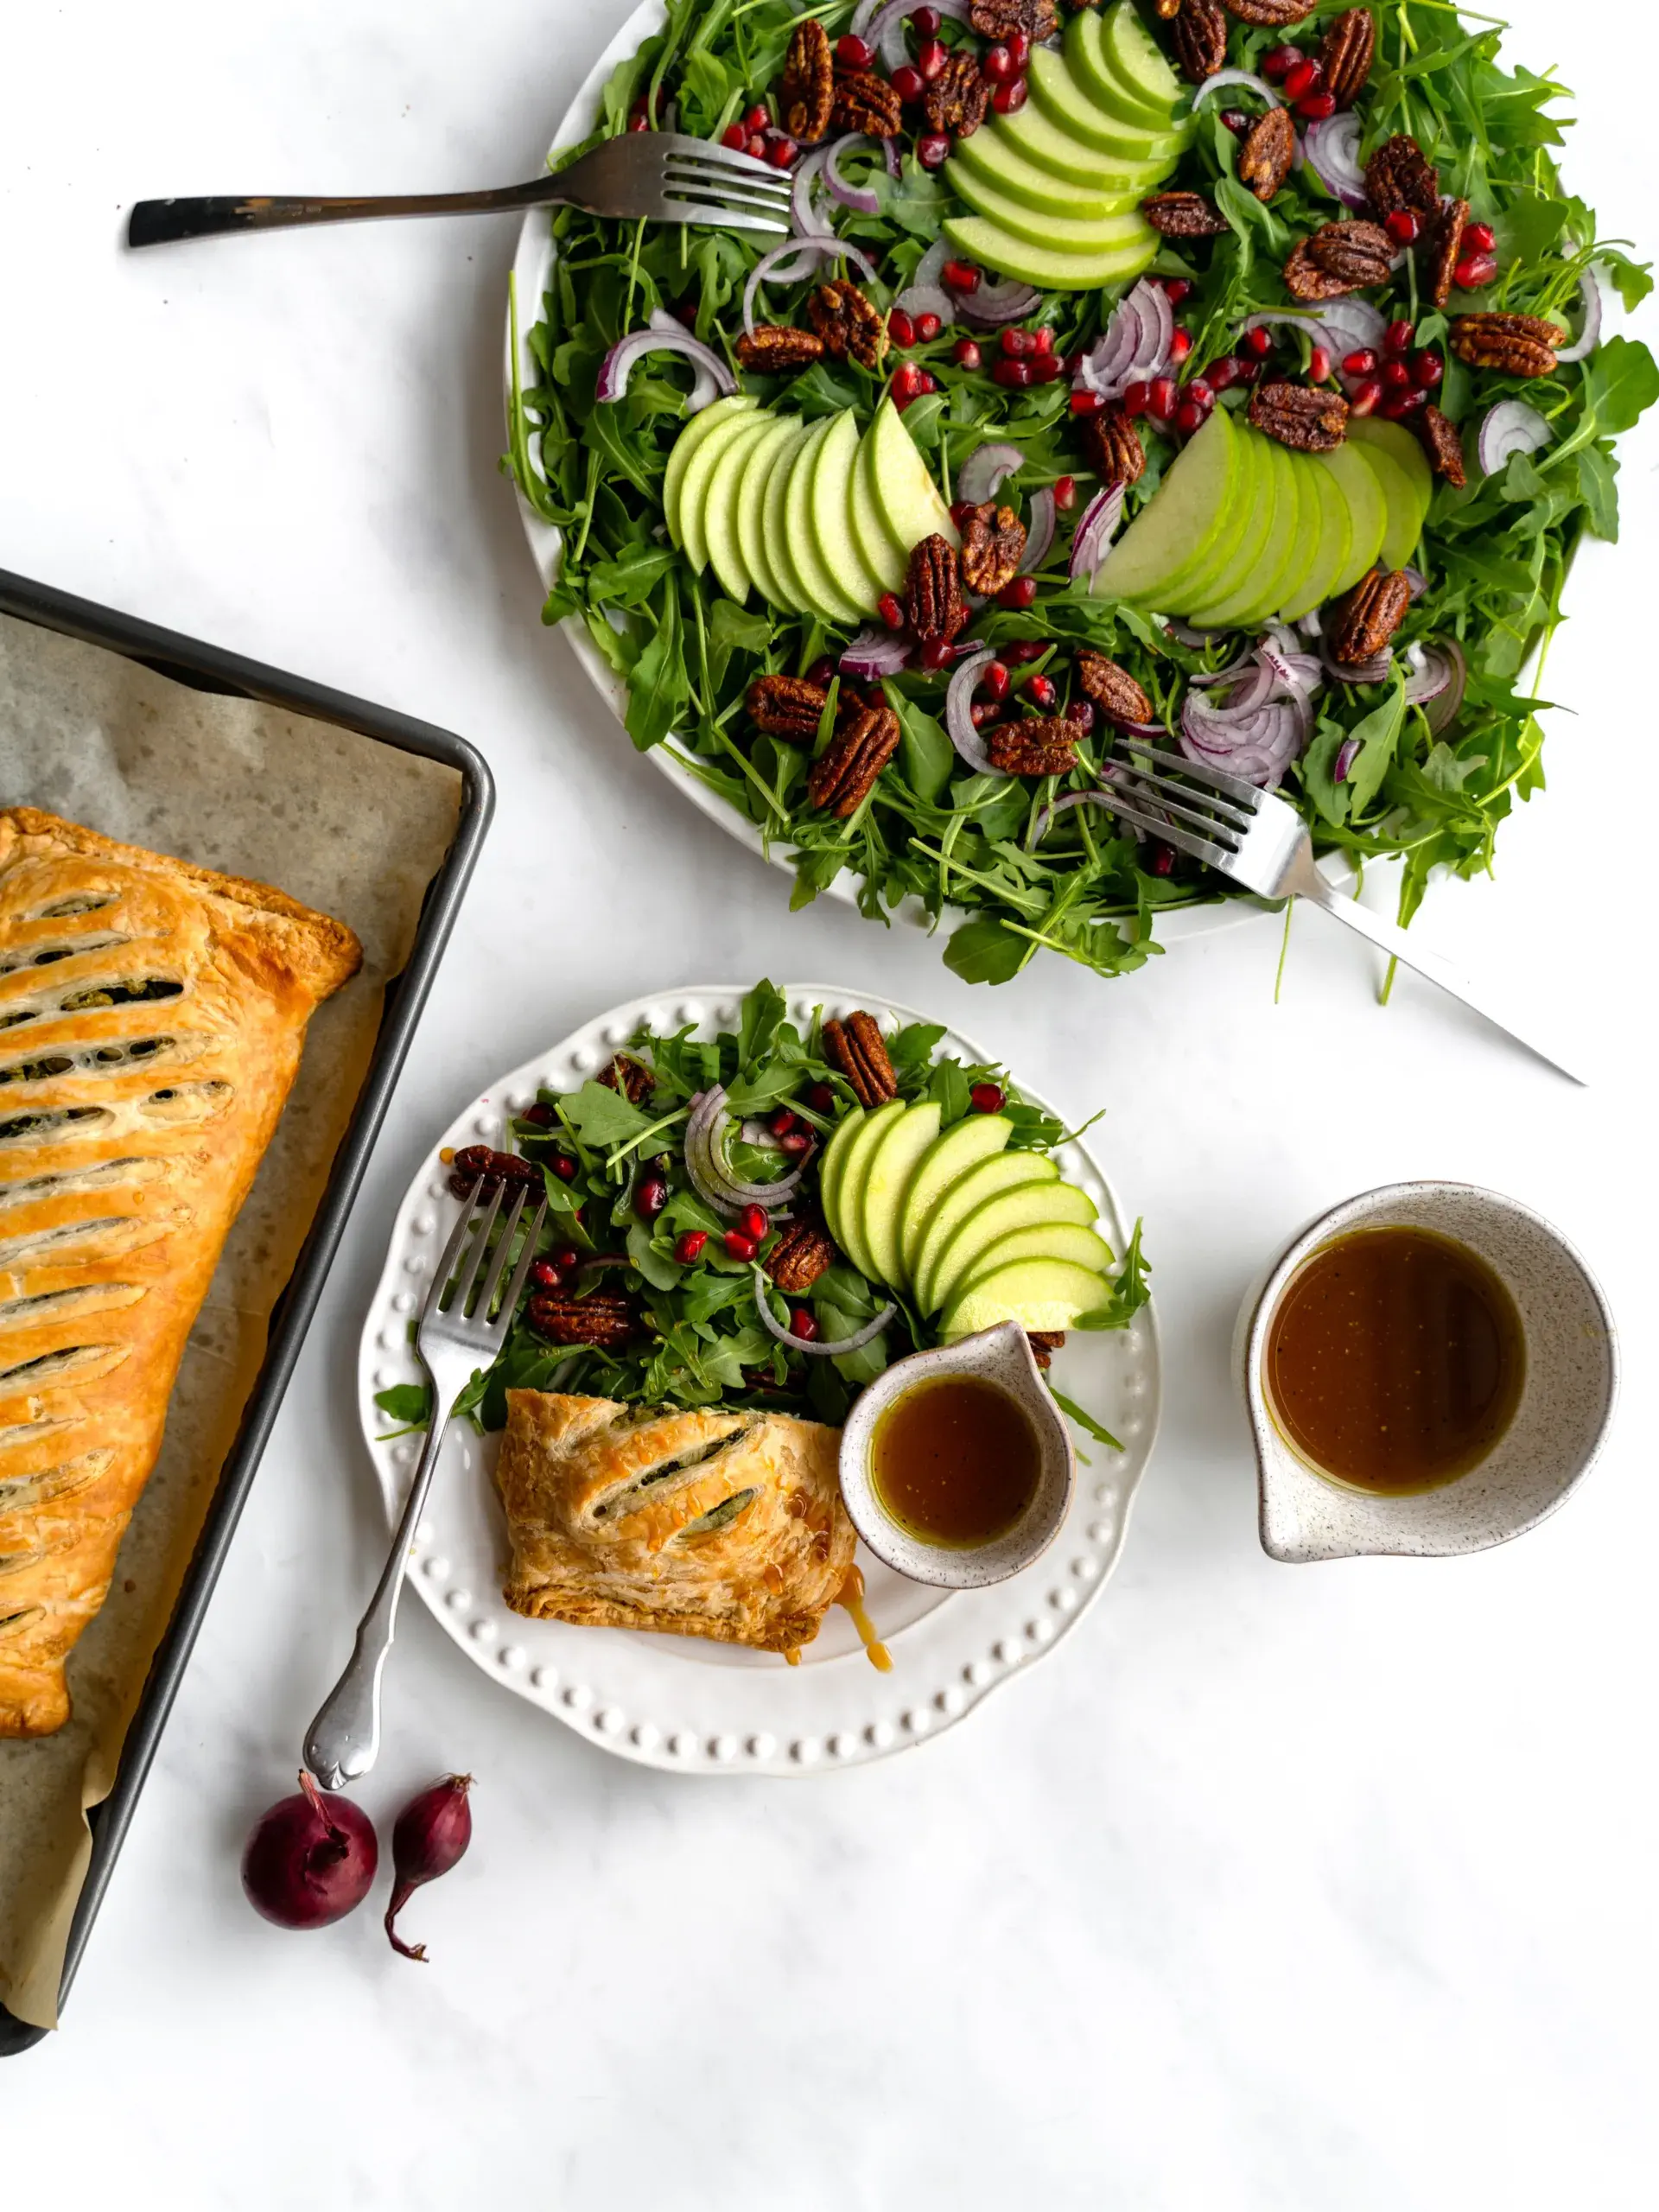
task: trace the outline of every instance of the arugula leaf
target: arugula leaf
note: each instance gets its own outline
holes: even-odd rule
[[[1049,1387],[1056,1403],[1069,1418],[1095,1440],[1122,1453],[1126,1448],[1123,1444],[1082,1407],[1051,1383]]]
[[[1142,1223],[1138,1218],[1117,1276],[1112,1281],[1110,1296],[1104,1306],[1077,1319],[1073,1325],[1076,1329],[1096,1332],[1124,1330],[1151,1298],[1146,1280],[1151,1270],[1141,1252]]]
[[[599,1151],[640,1135],[651,1126],[650,1117],[616,1090],[590,1080],[559,1103],[562,1116],[583,1145]]]

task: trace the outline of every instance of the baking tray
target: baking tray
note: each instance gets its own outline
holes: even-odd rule
[[[386,988],[374,1052],[308,1236],[270,1316],[267,1348],[175,1606],[125,1737],[112,1789],[88,1815],[92,1849],[67,1948],[60,1997],[68,1995],[262,1455],[490,822],[495,794],[489,769],[476,748],[452,733],[0,570],[0,613],[124,655],[189,688],[261,702],[442,763],[458,772],[463,789],[454,838],[426,891],[408,963]],[[0,2056],[22,2051],[51,2031],[19,2020],[0,2004]]]

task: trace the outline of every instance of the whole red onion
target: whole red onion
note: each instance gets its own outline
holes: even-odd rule
[[[394,1890],[384,1920],[386,1932],[394,1949],[405,1957],[425,1961],[425,1945],[407,1946],[395,1930],[396,1917],[415,1889],[447,1873],[464,1854],[471,1840],[472,1822],[467,1794],[474,1782],[471,1776],[449,1775],[412,1798],[399,1815],[393,1829]]]
[[[247,1841],[241,1869],[244,1891],[257,1912],[277,1926],[298,1929],[321,1928],[339,1920],[361,1903],[373,1882],[378,1865],[378,1845],[372,1824],[359,1807],[341,1795],[323,1792],[308,1772],[299,1773],[300,1792],[273,1805],[255,1825]]]

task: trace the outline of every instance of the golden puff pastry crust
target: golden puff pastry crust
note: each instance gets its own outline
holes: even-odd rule
[[[601,1398],[509,1389],[507,1421],[496,1476],[512,1538],[512,1565],[503,1594],[514,1611],[533,1617],[697,1636],[787,1653],[812,1640],[851,1570],[856,1535],[842,1502],[838,1477],[839,1429],[759,1411],[648,1410]]]
[[[35,809],[0,809],[0,1736],[44,1735],[68,1718],[65,1656],[105,1597],[123,1531],[157,1455],[176,1370],[228,1230],[252,1180],[295,1077],[308,1015],[359,966],[360,948],[350,930],[275,891],[123,844]]]

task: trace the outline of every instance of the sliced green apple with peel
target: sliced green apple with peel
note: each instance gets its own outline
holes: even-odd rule
[[[1259,500],[1266,468],[1255,440],[1235,418],[1232,426],[1238,470],[1220,526],[1183,576],[1167,604],[1173,612],[1176,600],[1196,602],[1211,596],[1222,576],[1236,571],[1241,545],[1257,531]]]
[[[1365,434],[1370,417],[1351,424],[1350,441],[1376,474],[1387,512],[1387,523],[1379,556],[1387,569],[1404,568],[1416,549],[1427,512],[1427,503],[1420,499],[1417,479],[1394,444]],[[1433,492],[1426,460],[1414,438],[1398,424],[1383,423],[1376,428],[1398,433],[1413,449]]]
[[[1144,194],[1168,174],[1179,157],[1179,149],[1151,156],[1108,155],[1029,104],[1012,116],[996,121],[958,144],[958,153],[988,138],[996,147],[1006,148],[1035,168],[1090,189],[1106,178],[1135,185]]]
[[[784,531],[791,565],[804,588],[810,608],[828,620],[845,625],[856,623],[865,611],[823,559],[817,532],[820,464],[826,454],[832,455],[831,480],[826,500],[832,505],[838,500],[844,517],[848,499],[847,480],[856,448],[856,427],[849,412],[825,419],[790,477],[784,511]]]
[[[942,1294],[939,1302],[947,1308],[990,1275],[1015,1262],[1044,1260],[1063,1262],[1089,1270],[1101,1278],[1101,1303],[1109,1294],[1106,1286],[1114,1256],[1111,1249],[1093,1229],[1079,1224],[1055,1223],[1011,1232],[986,1250],[975,1268],[951,1290]]]
[[[962,1222],[947,1242],[932,1272],[933,1295],[937,1304],[948,1304],[957,1288],[979,1271],[986,1253],[1015,1233],[1051,1231],[1060,1227],[1091,1228],[1097,1211],[1085,1193],[1063,1180],[1017,1186],[982,1203]]]
[[[1092,588],[1093,595],[1167,602],[1169,592],[1200,569],[1234,515],[1233,495],[1239,480],[1243,448],[1226,410],[1218,407],[1170,466],[1158,489],[1096,570]]]
[[[856,418],[849,410],[836,418],[817,453],[809,496],[808,525],[821,569],[838,590],[863,613],[874,613],[885,588],[864,561],[851,527],[852,480],[861,443]]]
[[[701,444],[733,416],[754,410],[757,404],[749,394],[738,393],[716,400],[691,418],[675,441],[665,470],[663,498],[664,518],[672,541],[677,547],[683,544],[679,519],[680,487],[686,471]]]
[[[878,579],[884,592],[901,593],[907,572],[907,554],[888,527],[876,501],[871,472],[873,444],[868,433],[861,443],[850,484],[850,526],[866,565]]]
[[[1375,416],[1351,416],[1347,427],[1349,441],[1383,451],[1408,475],[1423,515],[1426,518],[1434,493],[1434,479],[1422,445],[1404,423]]]
[[[1094,1271],[1060,1261],[1029,1259],[1001,1268],[961,1292],[943,1317],[940,1333],[944,1341],[952,1341],[1011,1319],[1029,1332],[1065,1332],[1082,1316],[1105,1305],[1110,1288]]]
[[[836,1239],[861,1274],[873,1281],[879,1280],[874,1256],[866,1247],[862,1236],[863,1193],[868,1169],[885,1135],[908,1111],[903,1102],[893,1099],[870,1113],[849,1145],[837,1179],[836,1204],[840,1231]]]
[[[1317,465],[1323,467],[1335,478],[1349,510],[1351,533],[1347,561],[1332,583],[1331,597],[1349,590],[1375,563],[1387,528],[1387,510],[1377,479],[1357,449],[1345,443],[1314,457]]]
[[[693,567],[700,575],[709,564],[709,550],[705,523],[708,491],[720,463],[734,445],[742,445],[751,434],[752,416],[739,413],[722,420],[700,443],[687,465],[679,483],[677,508],[681,544]]]
[[[1170,608],[1201,627],[1227,627],[1232,609],[1247,599],[1254,588],[1265,551],[1274,543],[1274,533],[1281,522],[1286,493],[1270,442],[1243,424],[1234,423],[1235,435],[1241,447],[1241,480],[1236,497],[1243,509],[1244,524],[1230,557],[1220,570],[1209,570],[1207,581],[1194,578],[1178,592],[1166,594]]]
[[[923,1236],[911,1281],[918,1304],[924,1313],[934,1310],[933,1282],[938,1262],[954,1230],[985,1200],[1020,1185],[1053,1182],[1058,1179],[1058,1168],[1046,1154],[1023,1149],[1001,1153],[969,1169],[936,1203]]]
[[[780,590],[779,604],[789,611],[805,613],[811,611],[804,583],[797,575],[790,553],[785,526],[788,493],[797,470],[810,453],[818,436],[828,429],[827,420],[801,423],[792,442],[783,448],[766,478],[760,526],[768,567]]]
[[[747,599],[754,580],[742,556],[738,526],[738,505],[750,454],[776,428],[772,418],[762,411],[753,416],[738,418],[738,431],[722,448],[705,487],[700,525],[710,566],[726,594],[741,602]]]
[[[1173,104],[1166,100],[1153,101],[1124,79],[1109,51],[1106,25],[1096,11],[1090,10],[1075,14],[1065,32],[1063,50],[1065,60],[1079,87],[1090,97],[1103,115],[1133,129],[1167,132],[1173,125]]]
[[[918,1166],[906,1194],[901,1242],[905,1280],[912,1283],[924,1236],[937,1205],[953,1184],[980,1161],[1005,1149],[1013,1134],[1013,1125],[1003,1115],[970,1113],[938,1137]]]
[[[1169,119],[1189,96],[1189,88],[1182,83],[1130,0],[1119,0],[1103,18],[1099,50],[1121,85],[1141,101],[1154,117]]]
[[[948,218],[943,226],[945,235],[962,255],[1000,270],[1004,276],[1045,289],[1081,291],[1099,289],[1138,277],[1155,259],[1162,241],[1139,214],[1123,219],[1135,225],[1127,241],[1083,251],[1043,247],[1007,230],[1000,224],[981,217]]]
[[[825,1145],[819,1167],[819,1201],[835,1243],[845,1249],[839,1210],[839,1184],[849,1151],[868,1116],[862,1107],[855,1107],[836,1124]]]
[[[1299,467],[1317,496],[1319,538],[1313,563],[1305,582],[1294,594],[1285,598],[1280,611],[1283,620],[1294,622],[1306,615],[1329,598],[1335,578],[1342,572],[1347,562],[1351,532],[1351,514],[1332,474],[1319,467],[1312,456],[1297,456]]]
[[[1105,215],[1091,218],[1035,210],[989,183],[971,168],[966,168],[954,181],[959,195],[978,213],[1015,238],[1043,249],[1078,256],[1139,245],[1146,226],[1136,205],[1138,195],[1122,195]]]
[[[1237,592],[1218,618],[1227,626],[1256,628],[1268,620],[1279,605],[1281,581],[1293,581],[1300,575],[1307,558],[1315,508],[1312,493],[1304,515],[1300,474],[1293,467],[1294,454],[1276,442],[1263,440],[1269,448],[1269,467],[1275,482],[1273,527],[1262,546],[1253,572],[1245,577]]]
[[[917,447],[904,427],[901,415],[889,397],[884,398],[866,435],[870,446],[868,479],[877,512],[906,557],[915,545],[931,534],[943,535],[954,548],[960,543],[958,531]]]
[[[1027,73],[1029,92],[1040,111],[1077,139],[1107,155],[1122,155],[1135,160],[1175,159],[1184,149],[1187,133],[1178,128],[1158,130],[1123,122],[1105,113],[1060,55],[1039,46],[1031,53]]]
[[[1161,165],[1148,175],[1132,175],[1102,168],[1086,181],[1063,176],[1029,160],[1014,148],[1005,135],[983,129],[959,141],[943,173],[944,183],[969,199],[961,180],[976,181],[1038,213],[1078,219],[1099,219],[1135,206],[1167,172]],[[1087,157],[1097,165],[1103,157],[1091,156]]]
[[[913,1103],[887,1130],[871,1159],[865,1177],[861,1201],[862,1243],[874,1263],[874,1280],[903,1287],[902,1232],[905,1197],[920,1159],[939,1135],[940,1109],[936,1102]]]
[[[1293,500],[1288,535],[1273,575],[1263,578],[1262,588],[1242,620],[1258,627],[1274,618],[1286,600],[1302,589],[1319,556],[1322,543],[1322,510],[1318,477],[1304,455],[1281,448],[1281,465],[1289,479]]]
[[[788,610],[793,605],[770,558],[764,527],[768,483],[773,472],[785,454],[792,449],[804,435],[804,427],[798,416],[771,417],[766,435],[747,449],[742,477],[737,488],[734,508],[740,556],[763,599],[776,607]]]

